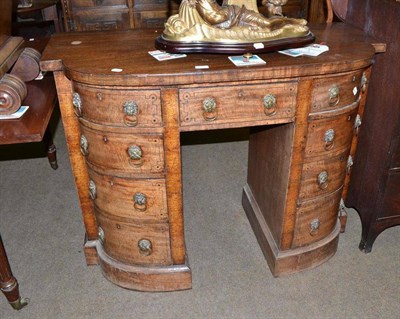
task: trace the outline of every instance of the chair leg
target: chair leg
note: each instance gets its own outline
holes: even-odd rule
[[[57,158],[56,147],[53,142],[53,140],[49,127],[48,127],[45,132],[43,139],[44,144],[48,159],[51,166],[55,171],[58,167]]]
[[[0,289],[4,294],[10,304],[14,309],[19,310],[23,308],[23,307],[27,305],[29,300],[25,298],[21,298],[19,291],[19,287],[18,283],[16,279],[12,274],[10,266],[7,257],[2,240],[0,235]]]

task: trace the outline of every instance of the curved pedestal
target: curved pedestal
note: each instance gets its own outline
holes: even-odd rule
[[[96,249],[98,254],[98,259],[104,276],[112,282],[124,288],[135,290],[153,292],[171,291],[191,289],[192,285],[192,279],[191,270],[187,263],[181,265],[161,266],[150,266],[128,265],[115,260],[108,256],[103,249],[102,245],[98,242],[96,245]]]
[[[283,251],[279,249],[275,241],[249,188],[246,186],[243,191],[242,203],[252,227],[272,273],[276,277],[289,274],[316,267],[326,261],[336,253],[340,231],[340,222],[338,220],[334,229],[330,234],[319,241],[303,247]]]

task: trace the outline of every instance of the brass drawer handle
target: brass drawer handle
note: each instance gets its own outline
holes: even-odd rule
[[[133,146],[129,146],[127,151],[129,156],[129,162],[132,166],[137,167],[138,167],[142,166],[143,162],[143,156],[142,158],[143,153],[141,147],[136,145],[131,145]]]
[[[367,87],[368,81],[368,79],[365,72],[364,71],[361,79],[361,88],[362,92],[365,92]]]
[[[147,199],[146,195],[140,192],[139,192],[134,195],[134,208],[139,211],[145,211],[147,208]]]
[[[329,129],[325,132],[324,136],[325,146],[325,150],[330,150],[334,147],[334,143],[335,133],[334,129]]]
[[[80,148],[82,155],[87,156],[89,153],[89,146],[87,138],[82,134],[80,138]]]
[[[362,123],[361,118],[362,117],[358,114],[357,113],[354,124],[355,134],[357,136],[359,132],[359,129]]]
[[[141,254],[147,256],[151,254],[152,252],[152,244],[150,240],[146,239],[140,239],[138,243],[139,250]]]
[[[321,224],[319,219],[313,219],[310,224],[310,235],[313,236],[317,235],[320,225]]]
[[[89,183],[89,194],[91,199],[94,200],[95,200],[97,196],[97,192],[95,182],[92,180],[90,180]]]
[[[80,96],[79,93],[75,93],[77,92],[73,93],[72,102],[74,108],[74,112],[77,117],[81,117],[82,115],[82,101]]]
[[[98,227],[98,238],[102,245],[104,243],[105,235],[104,230],[100,227]]]
[[[203,111],[203,118],[207,121],[212,121],[216,119],[218,114],[217,113],[217,104],[215,99],[211,97],[207,97],[207,98],[203,100],[203,107],[202,105]]]
[[[350,154],[348,158],[346,170],[347,174],[350,174],[351,170],[352,167],[354,163],[353,159],[351,155]]]
[[[126,101],[123,105],[123,111],[125,115],[124,117],[124,121],[125,125],[132,127],[136,126],[138,123],[138,117],[137,119],[138,111],[138,104],[133,101]]]
[[[319,188],[322,189],[322,190],[327,188],[328,186],[328,175],[327,171],[323,171],[318,174],[317,181]]]
[[[339,103],[340,99],[340,90],[338,85],[333,85],[328,91],[328,102],[331,107],[335,106]]]
[[[275,114],[276,114],[276,106],[277,102],[276,97],[274,94],[268,94],[264,96],[263,101],[264,108],[264,112],[267,116],[271,116]]]

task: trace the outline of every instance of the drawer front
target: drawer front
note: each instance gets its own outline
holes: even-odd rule
[[[301,199],[324,195],[335,191],[341,187],[344,181],[349,152],[349,149],[333,157],[323,157],[310,161],[305,161],[303,168],[301,181],[301,185],[299,197]]]
[[[73,31],[92,31],[109,30],[130,29],[130,19],[128,9],[122,11],[118,10],[114,10],[102,11],[97,10],[93,12],[95,10],[79,11],[74,14],[74,22]]]
[[[159,11],[135,11],[134,14],[134,20],[135,28],[147,29],[150,28],[163,28],[165,23],[170,15],[167,9]]]
[[[298,206],[296,216],[296,223],[292,247],[299,247],[313,243],[329,235],[334,229],[337,221],[341,192],[341,188],[334,193],[316,199],[302,202]]]
[[[128,222],[123,219],[111,218],[105,215],[101,212],[97,210],[96,215],[99,227],[99,239],[108,255],[113,258],[119,261],[130,264],[165,265],[171,264],[169,229],[168,223],[138,225]]]
[[[329,156],[335,153],[348,149],[351,146],[358,107],[352,111],[343,115],[320,120],[313,120],[308,126],[308,131],[305,156],[307,157],[321,156]]]
[[[297,90],[297,83],[278,83],[276,84],[267,84],[240,86],[208,87],[206,88],[187,88],[179,90],[180,108],[180,122],[182,126],[248,122],[284,119],[290,120],[294,117],[295,113]]]
[[[147,127],[161,127],[162,123],[160,95],[160,90],[111,90],[83,85],[76,83],[74,85],[75,93],[73,102],[76,114],[87,120],[98,124],[122,127],[136,127],[140,128]]]
[[[138,180],[132,179],[120,178],[112,176],[101,175],[89,169],[90,180],[89,185],[90,195],[97,207],[108,215],[133,220],[139,223],[144,222],[166,222],[168,218],[165,181],[161,179]]]
[[[313,113],[332,110],[338,108],[352,104],[359,98],[362,78],[362,71],[354,72],[326,78],[322,78],[314,80],[314,85],[312,93],[312,102],[310,112]]]
[[[154,134],[128,134],[105,132],[96,131],[83,125],[81,126],[80,148],[82,153],[86,158],[87,163],[97,171],[109,175],[113,175],[121,177],[164,177],[164,152],[162,135]],[[81,123],[85,121],[81,120]]]

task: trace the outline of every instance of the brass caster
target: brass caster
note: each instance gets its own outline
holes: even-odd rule
[[[18,310],[19,310],[26,306],[29,302],[30,301],[29,298],[19,298],[19,299],[13,302],[9,302],[13,309]]]

